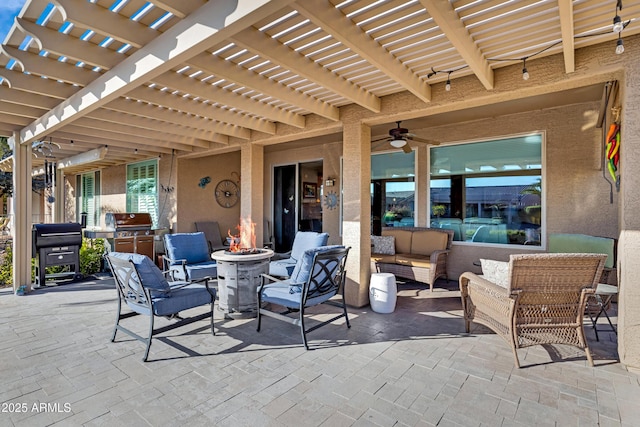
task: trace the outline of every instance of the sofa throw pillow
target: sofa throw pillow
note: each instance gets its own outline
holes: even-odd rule
[[[378,254],[395,255],[395,236],[377,236],[371,235],[371,241],[373,245],[373,253]]]
[[[484,259],[480,259],[481,263],[482,271],[484,278],[491,282],[504,288],[508,288],[509,284],[509,262]]]

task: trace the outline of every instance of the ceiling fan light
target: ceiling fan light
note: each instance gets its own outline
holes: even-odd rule
[[[390,141],[391,146],[395,147],[396,148],[400,148],[407,144],[407,142],[405,139],[401,138],[396,138]]]

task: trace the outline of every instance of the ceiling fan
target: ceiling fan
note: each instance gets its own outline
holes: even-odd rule
[[[400,127],[401,121],[397,121],[397,127],[389,130],[389,137],[380,138],[372,141],[371,143],[385,140],[390,143],[390,145],[396,148],[401,148],[405,153],[409,153],[412,151],[408,141],[415,141],[433,145],[439,145],[439,142],[423,139],[418,137],[414,134],[410,133],[408,129]]]

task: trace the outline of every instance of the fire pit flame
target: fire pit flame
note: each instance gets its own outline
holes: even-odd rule
[[[262,252],[262,250],[256,247],[255,224],[250,217],[245,218],[241,218],[240,223],[236,228],[239,231],[238,235],[232,235],[229,229],[228,234],[230,243],[230,247],[226,252],[230,254],[246,255],[247,254],[254,254]]]

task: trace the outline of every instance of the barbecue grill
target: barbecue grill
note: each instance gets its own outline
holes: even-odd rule
[[[77,223],[54,223],[52,224],[34,224],[32,230],[32,256],[37,259],[35,265],[36,271],[35,278],[37,287],[46,285],[46,279],[81,279],[79,252],[82,244],[82,233],[81,224]],[[46,268],[52,266],[70,266],[69,272],[46,275]]]
[[[146,255],[152,259],[154,258],[154,231],[152,228],[152,219],[150,213],[118,213],[108,212],[105,217],[105,229],[114,231],[114,251],[119,252],[134,253]]]

